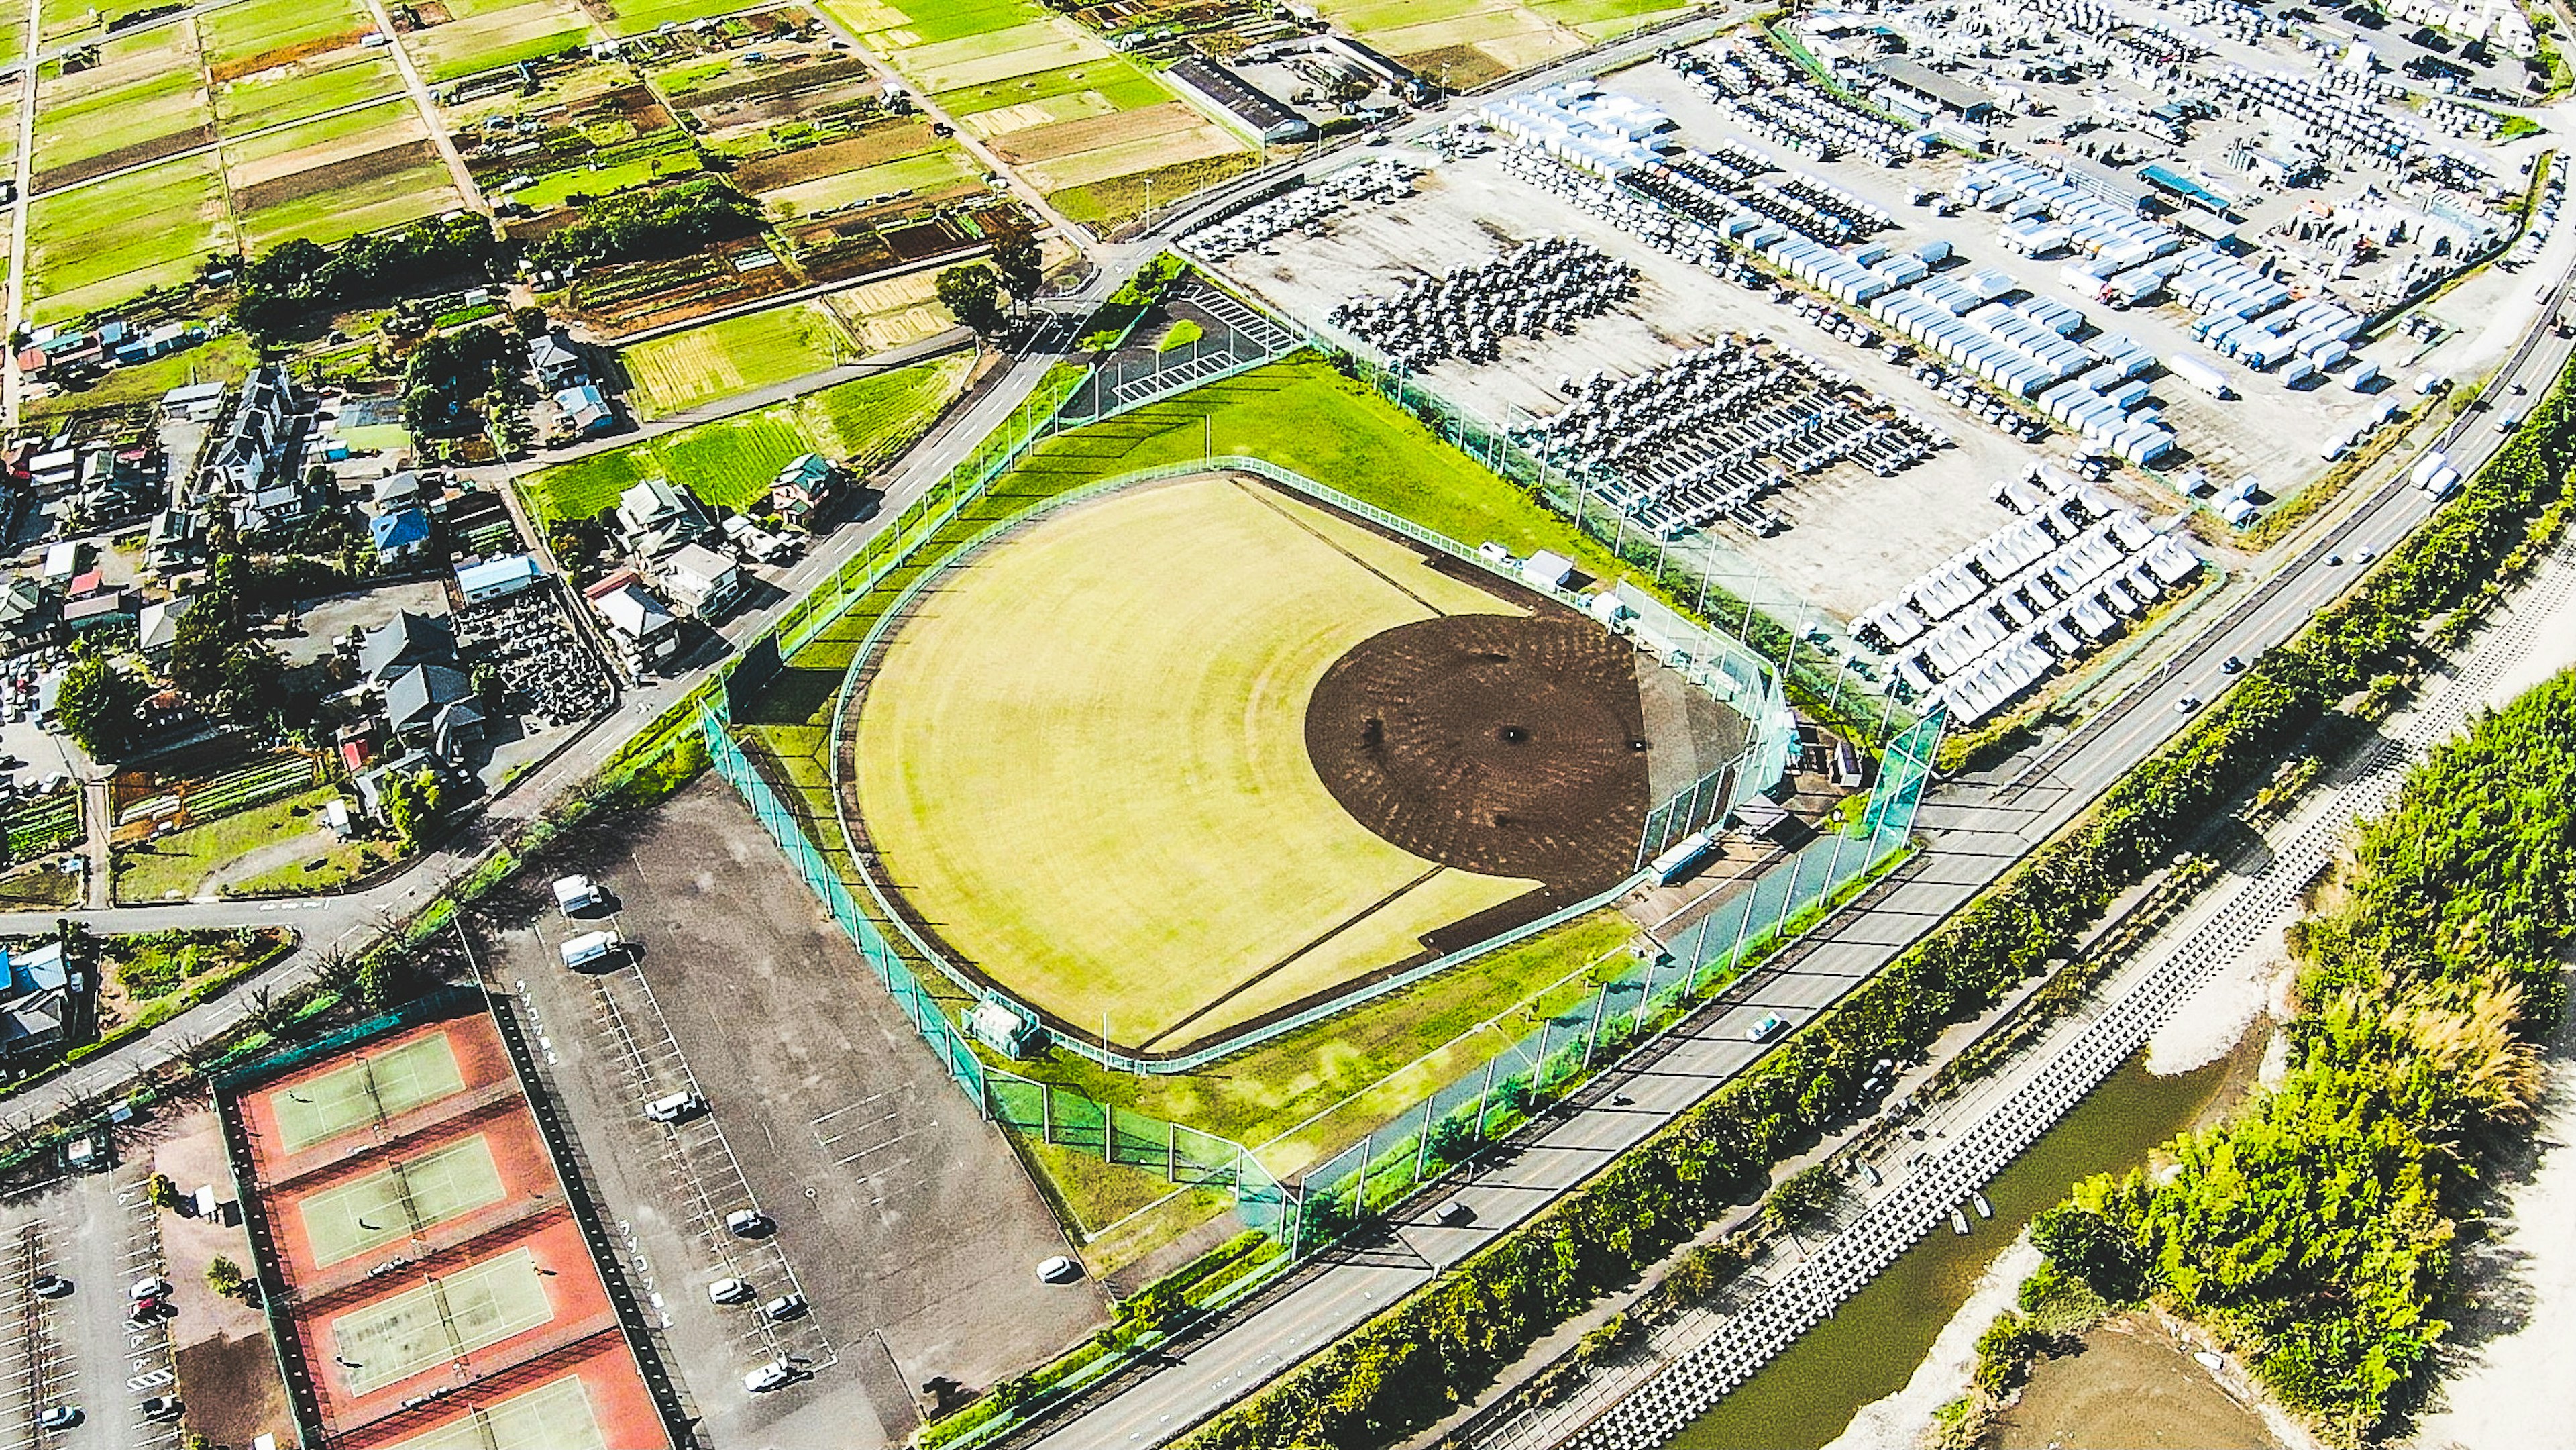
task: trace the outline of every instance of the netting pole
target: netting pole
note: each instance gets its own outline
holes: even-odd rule
[[[1052,1112],[1052,1084],[1040,1083],[1041,1099],[1041,1142],[1051,1146],[1055,1144],[1054,1116]]]
[[[1632,1031],[1641,1035],[1647,1028],[1652,989],[1658,952],[1651,948],[1645,958],[1643,981],[1640,998],[1632,1023]]]
[[[1105,1102],[1100,1105],[1103,1113],[1103,1130],[1104,1134],[1103,1153],[1105,1162],[1115,1163],[1114,1145],[1115,1141],[1114,1105]]]
[[[1487,1104],[1496,1065],[1499,1060],[1499,1054],[1487,1061],[1477,1100],[1477,1110],[1475,1124],[1475,1137],[1480,1144],[1486,1141]]]
[[[1592,1012],[1590,1016],[1582,1058],[1582,1067],[1589,1068],[1597,1041],[1599,1025],[1611,989],[1610,984],[1604,984],[1595,992]]]
[[[1353,1197],[1353,1219],[1364,1216],[1368,1211],[1367,1199],[1375,1133],[1371,1132],[1365,1136],[1360,1150]]]
[[[1178,1182],[1177,1123],[1167,1122],[1167,1181]]]

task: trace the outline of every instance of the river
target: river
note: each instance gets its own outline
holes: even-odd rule
[[[2189,1126],[2243,1075],[2231,1070],[2232,1056],[2190,1072],[2160,1078],[2145,1070],[2142,1052],[2115,1072],[1983,1189],[1996,1213],[1963,1238],[1941,1227],[1929,1234],[1853,1298],[1671,1442],[1677,1450],[1818,1450],[1842,1434],[1860,1408],[1902,1389],[1991,1263],[2035,1215],[2060,1201],[2073,1183],[2096,1172],[2122,1170],[2142,1163],[2153,1149]]]

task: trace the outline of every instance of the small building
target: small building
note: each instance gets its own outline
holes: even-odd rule
[[[137,623],[137,603],[131,590],[118,589],[101,591],[84,598],[67,602],[62,608],[62,621],[66,630],[76,636],[104,632],[110,633],[133,629]]]
[[[639,668],[667,660],[676,654],[680,638],[677,618],[646,590],[632,571],[620,571],[585,592],[594,609]]]
[[[529,554],[514,554],[460,567],[456,572],[457,586],[464,606],[469,607],[515,594],[545,577],[544,571]]]
[[[618,530],[629,552],[641,562],[648,565],[714,533],[714,526],[694,497],[662,478],[647,478],[620,493],[615,512]]]
[[[554,393],[589,382],[586,364],[581,355],[556,334],[548,333],[530,342],[528,353],[531,369],[542,390]]]
[[[179,421],[210,421],[219,415],[227,389],[225,384],[211,381],[178,386],[163,394],[162,406],[166,416]]]
[[[666,594],[686,613],[704,622],[718,618],[741,591],[741,569],[731,560],[695,542],[675,551],[663,564],[658,580]]]
[[[165,667],[175,647],[179,624],[196,603],[196,596],[181,596],[144,605],[138,623],[138,648],[150,664],[157,668]]]
[[[54,601],[37,580],[23,575],[10,580],[4,589],[0,589],[0,642],[13,651],[41,643],[50,635],[57,620],[58,612]]]
[[[615,414],[602,391],[594,384],[584,383],[555,392],[553,400],[564,416],[567,425],[579,436],[595,436],[612,430],[616,423]]]
[[[403,469],[382,477],[371,487],[371,503],[375,512],[382,513],[408,508],[419,508],[427,505],[426,491],[420,475],[415,470]]]
[[[440,756],[449,756],[483,738],[484,717],[471,682],[464,673],[447,665],[418,665],[396,677],[386,688],[387,725],[397,737]]]
[[[64,1046],[69,1005],[67,992],[57,989],[34,993],[0,1005],[0,1060],[13,1063],[49,1057]]]
[[[1026,1058],[1043,1040],[1038,1025],[1014,1008],[1001,1002],[987,999],[965,1012],[965,1026],[974,1037],[992,1050],[1012,1059]]]
[[[168,509],[156,515],[148,538],[146,558],[149,568],[157,574],[166,575],[176,573],[195,564],[204,555],[206,527],[203,518],[193,510]]]
[[[407,507],[374,515],[368,523],[379,565],[392,565],[412,562],[427,553],[430,544],[431,530],[428,514],[418,507]]]
[[[773,481],[770,503],[787,524],[812,532],[819,509],[836,494],[844,477],[841,470],[819,454],[805,453],[783,466]]]
[[[1575,569],[1571,561],[1551,551],[1541,550],[1534,553],[1520,565],[1519,574],[1523,581],[1535,587],[1550,590],[1561,590],[1568,587],[1575,574]]]
[[[366,683],[382,688],[397,676],[420,664],[452,664],[456,656],[453,622],[445,618],[403,610],[393,620],[366,633],[359,652],[359,674]]]

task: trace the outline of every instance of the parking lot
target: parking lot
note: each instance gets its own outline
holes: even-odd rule
[[[956,1090],[731,791],[711,774],[656,810],[625,842],[603,843],[592,869],[613,898],[594,916],[481,921],[489,985],[518,999],[602,1202],[602,1214],[714,1444],[897,1443],[918,1423],[917,1394],[938,1377],[979,1388],[1058,1352],[1107,1319],[1102,1295],[1090,1284],[1040,1287],[1033,1268],[1069,1247],[1008,1146]],[[566,969],[558,953],[566,939],[608,928],[641,949],[611,968]],[[798,1384],[756,1396],[742,1376],[783,1354],[810,1374]],[[708,1109],[671,1125],[649,1120],[643,1105],[686,1092],[702,1095]],[[791,1291],[807,1295],[811,1311],[781,1324],[766,1323],[758,1306]],[[770,1216],[775,1232],[750,1240],[726,1232],[726,1216],[747,1207]],[[749,1304],[715,1305],[708,1290],[725,1278],[750,1281]]]
[[[69,1450],[174,1450],[182,1438],[180,1424],[147,1422],[141,1410],[145,1398],[175,1392],[168,1322],[129,1323],[129,1285],[164,1274],[157,1213],[144,1196],[149,1167],[130,1163],[105,1172],[62,1180],[0,1206],[0,1321],[8,1335],[0,1344],[0,1447],[59,1447]],[[39,1428],[39,1416],[59,1406],[78,1409],[80,1423],[54,1431]],[[49,1275],[70,1281],[72,1288],[60,1297],[43,1297],[35,1286]]]

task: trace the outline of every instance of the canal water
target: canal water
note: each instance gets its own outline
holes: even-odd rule
[[[1939,1225],[1860,1292],[1671,1442],[1676,1450],[1817,1450],[1841,1434],[1861,1408],[1903,1388],[1989,1266],[2034,1216],[2061,1201],[2073,1183],[2098,1172],[2122,1171],[2142,1163],[2154,1148],[2189,1126],[2234,1079],[2228,1058],[2188,1073],[2159,1077],[2145,1071],[2143,1053],[2124,1064],[1983,1189],[1996,1213],[1991,1220],[1974,1219],[1967,1237]]]

